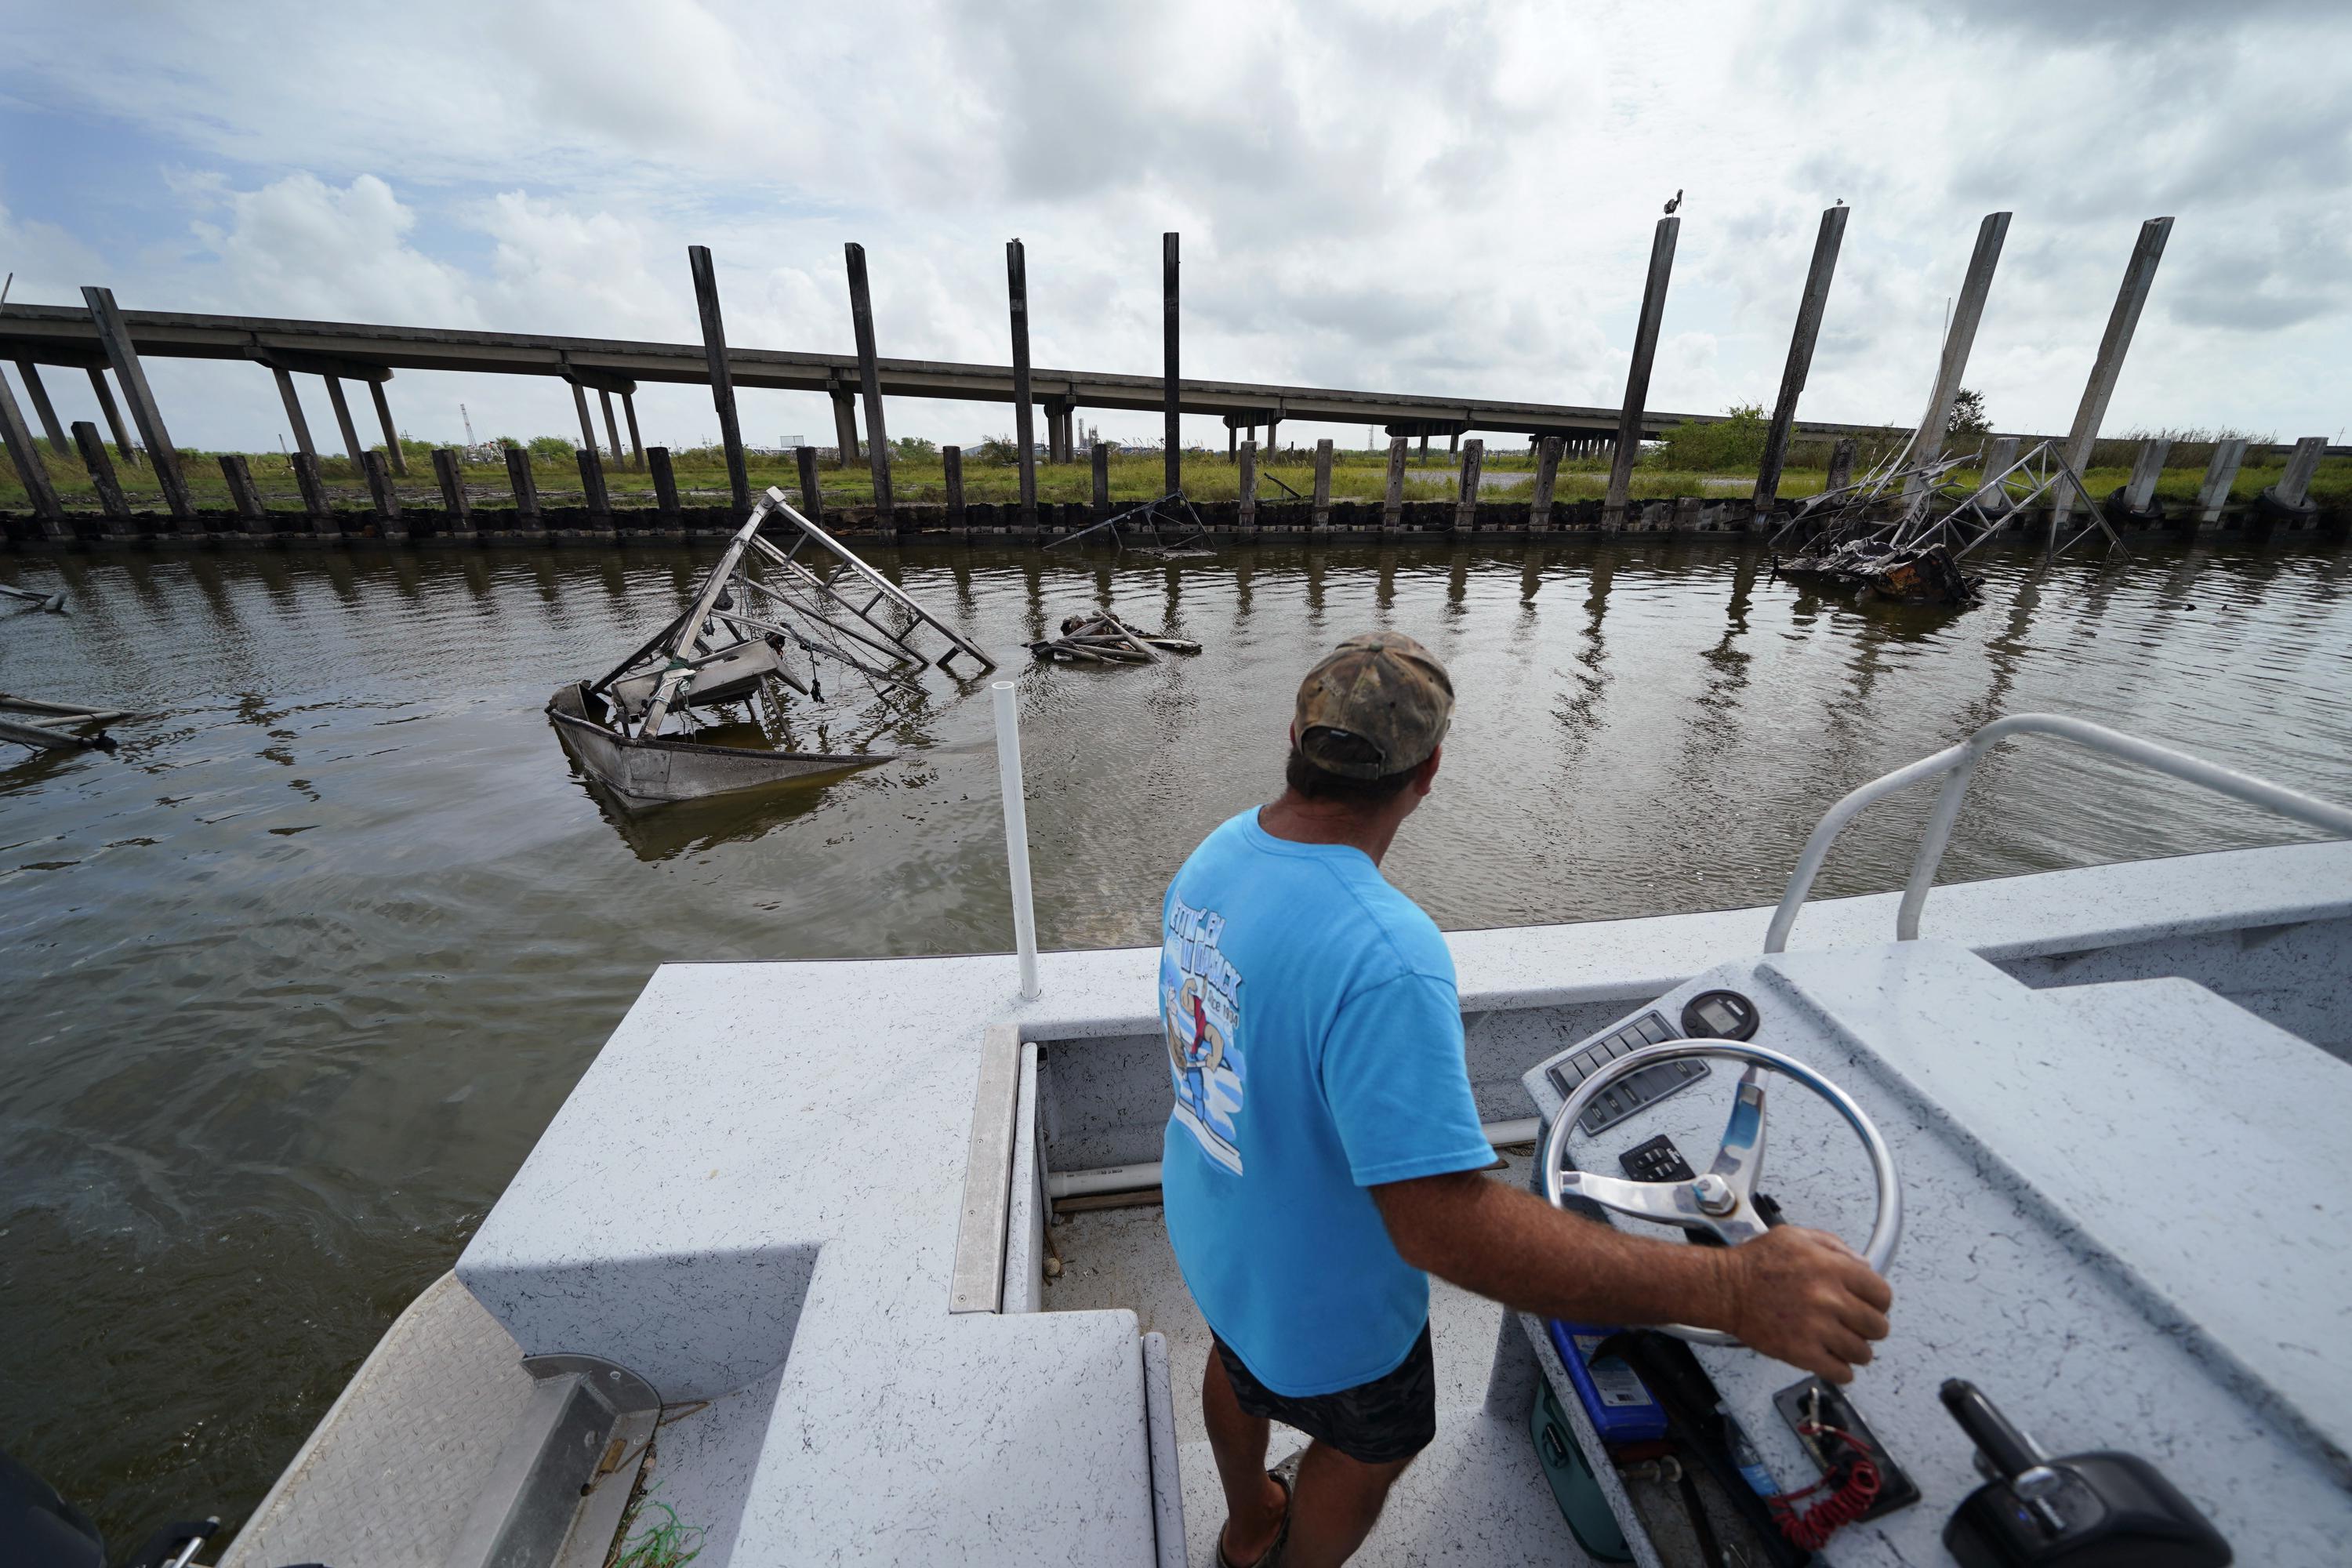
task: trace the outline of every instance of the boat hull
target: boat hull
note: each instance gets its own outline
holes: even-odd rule
[[[585,688],[576,683],[557,689],[545,710],[562,741],[586,771],[630,808],[642,809],[852,770],[891,760],[888,754],[833,754],[753,751],[667,738],[641,740],[621,736],[587,718]]]

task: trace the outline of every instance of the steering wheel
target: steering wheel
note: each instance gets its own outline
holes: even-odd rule
[[[1541,1154],[1545,1195],[1557,1206],[1571,1196],[1586,1198],[1613,1212],[1643,1220],[1708,1232],[1733,1246],[1763,1235],[1767,1226],[1751,1202],[1765,1154],[1766,1095],[1759,1073],[1769,1068],[1803,1086],[1833,1108],[1861,1140],[1871,1161],[1876,1187],[1875,1218],[1862,1257],[1873,1269],[1884,1275],[1895,1257],[1902,1226],[1902,1193],[1889,1146],[1869,1119],[1843,1089],[1806,1065],[1775,1050],[1727,1040],[1683,1039],[1641,1047],[1606,1064],[1581,1083],[1554,1118]],[[1640,1182],[1575,1170],[1567,1163],[1568,1141],[1580,1115],[1606,1088],[1648,1066],[1685,1059],[1723,1059],[1746,1063],[1720,1147],[1708,1171],[1686,1182]],[[1693,1342],[1730,1346],[1740,1342],[1727,1332],[1668,1323],[1661,1331]]]

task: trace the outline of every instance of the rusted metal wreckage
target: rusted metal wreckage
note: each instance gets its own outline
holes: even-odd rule
[[[1202,648],[1199,642],[1166,633],[1142,630],[1108,610],[1065,617],[1060,626],[1060,636],[1026,645],[1039,661],[1075,664],[1139,664],[1161,662],[1162,653],[1198,654]]]
[[[2038,443],[1996,470],[1985,470],[1982,450],[1910,463],[1911,440],[1874,466],[1858,480],[1805,500],[1771,542],[1778,574],[1795,581],[1849,589],[1906,604],[1969,607],[1979,601],[1982,579],[1967,574],[1961,564],[1973,551],[2041,506],[2050,504],[2044,561],[2064,554],[2096,533],[2105,537],[2108,556],[2128,552],[2105,516],[2106,508],[2091,495],[2053,439]],[[2079,504],[2090,521],[2062,543],[2058,536],[2067,507]],[[1973,489],[1964,489],[1948,476],[1971,465],[1980,469],[1980,480]],[[1797,552],[1781,559],[1784,547]]]
[[[776,711],[777,688],[822,702],[824,665],[867,683],[877,695],[920,693],[914,677],[962,655],[991,670],[995,662],[794,508],[772,487],[756,503],[701,584],[690,605],[600,679],[559,687],[545,709],[564,743],[587,772],[631,810],[858,768],[891,760],[887,752],[810,752],[698,739],[695,712]],[[917,649],[912,638],[926,626],[950,645],[935,661]],[[771,526],[794,531],[788,548],[765,535]]]

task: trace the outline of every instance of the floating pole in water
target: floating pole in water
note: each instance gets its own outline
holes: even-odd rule
[[[1023,1000],[1034,1000],[1039,994],[1034,920],[1016,702],[1017,684],[1010,679],[992,682],[1003,805],[1006,828],[1008,862],[1020,979],[1019,987]]]

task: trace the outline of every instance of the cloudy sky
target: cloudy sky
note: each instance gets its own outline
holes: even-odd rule
[[[731,340],[745,346],[849,351],[843,241],[867,247],[884,354],[1000,362],[1006,358],[1003,241],[1025,239],[1039,364],[1156,371],[1160,232],[1183,233],[1187,373],[1202,376],[1613,405],[1620,397],[1651,227],[1666,195],[1687,193],[1652,405],[1695,412],[1771,398],[1820,210],[1841,197],[1854,210],[1802,413],[1839,420],[1910,422],[1924,400],[1945,310],[1986,211],[2016,214],[1969,374],[2002,428],[2064,428],[2141,219],[2178,220],[2107,427],[2216,426],[2336,438],[2352,412],[2352,6],[2332,0],[1951,1],[1918,9],[1871,0],[1787,5],[271,5],[66,7],[48,0],[0,0],[0,260],[19,301],[79,302],[79,285],[110,283],[125,306],[689,341],[697,335],[685,247],[714,248]],[[402,373],[389,390],[402,426],[433,441],[457,439],[461,400],[481,436],[571,429],[561,383]],[[264,371],[163,361],[151,373],[181,445],[272,447],[285,422]],[[744,393],[747,439],[830,441],[829,411],[815,395]],[[1010,427],[1003,407],[896,400],[891,432],[968,442]],[[715,428],[706,391],[667,387],[640,394],[648,440],[688,445]],[[67,419],[94,417],[79,378],[51,377]],[[1151,437],[1151,416],[1104,413],[1105,435]],[[1362,430],[1288,428],[1356,444]]]

